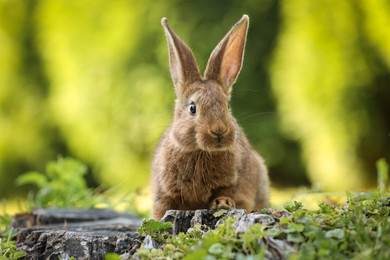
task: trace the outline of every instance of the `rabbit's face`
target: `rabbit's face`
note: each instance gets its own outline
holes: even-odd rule
[[[222,151],[233,149],[236,139],[238,127],[229,110],[229,100],[232,87],[241,69],[249,19],[245,14],[241,19],[228,33],[213,50],[208,61],[203,77],[200,75],[198,66],[194,56],[191,50],[176,34],[168,25],[166,18],[163,18],[162,21],[168,45],[168,49],[171,77],[174,83],[176,95],[175,118],[170,133],[170,137],[178,146],[187,151],[201,150],[210,151]]]
[[[235,120],[231,114],[229,107],[229,97],[222,87],[214,81],[194,82],[190,89],[192,90],[187,97],[183,97],[182,100],[177,100],[176,107],[175,122],[173,137],[179,145],[187,150],[195,150],[199,149],[207,151],[221,151],[230,149],[234,145],[236,138],[236,125]]]

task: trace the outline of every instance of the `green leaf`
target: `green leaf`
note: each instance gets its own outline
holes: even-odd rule
[[[18,259],[26,256],[27,254],[24,252],[15,252],[13,255],[13,259]]]
[[[281,232],[280,228],[274,227],[270,228],[272,229],[267,230],[266,237],[274,237],[272,238],[278,237],[281,233]]]
[[[218,243],[215,243],[217,244],[213,244],[209,249],[208,252],[213,255],[215,256],[219,256],[223,255],[224,251],[225,253],[225,248],[222,244]]]
[[[219,243],[215,243],[209,247],[208,252],[211,256],[214,256],[218,258],[216,259],[230,259],[234,258],[235,254],[232,251],[232,247],[230,243],[224,244]]]
[[[280,223],[281,225],[290,223],[292,221],[291,218],[287,217],[284,217],[280,219]]]
[[[16,179],[16,184],[19,186],[28,184],[32,184],[37,186],[39,188],[45,187],[47,184],[47,180],[46,176],[38,172],[28,172],[20,176]]]
[[[223,209],[222,209],[218,211],[213,214],[213,216],[217,218],[222,216],[226,214],[227,210]]]
[[[287,241],[294,243],[300,243],[304,241],[304,237],[299,233],[291,233],[287,235]]]
[[[304,225],[300,224],[297,224],[292,222],[291,224],[290,222],[287,228],[284,232],[287,233],[299,233],[303,231],[304,229]]]
[[[160,232],[166,230],[164,229],[172,228],[172,226],[173,226],[171,222],[162,222],[151,219],[144,219],[141,226],[137,229],[137,232],[141,235],[151,235],[155,232]]]
[[[325,248],[320,248],[318,252],[318,256],[322,257],[326,257],[328,256],[329,258],[330,250]]]
[[[208,254],[207,251],[207,249],[203,248],[201,248],[193,252],[188,254],[188,255],[183,258],[183,260],[192,260],[205,259]]]
[[[344,239],[345,233],[343,229],[337,228],[336,229],[330,230],[325,233],[326,238],[331,238],[340,239],[338,240]]]
[[[290,212],[293,212],[303,208],[303,204],[300,202],[294,201],[292,205],[292,203],[290,203],[284,206],[285,209]]]
[[[334,207],[324,202],[322,202],[320,204],[319,203],[320,213],[329,214],[333,211]]]

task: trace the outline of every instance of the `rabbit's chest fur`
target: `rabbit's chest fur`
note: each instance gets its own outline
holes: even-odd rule
[[[160,183],[164,193],[175,199],[178,205],[183,204],[187,208],[192,206],[195,208],[201,206],[206,207],[213,192],[220,188],[234,186],[237,182],[237,178],[236,159],[234,154],[230,152],[213,152],[211,153],[200,150],[191,152],[184,152],[173,149],[169,149],[166,154],[167,156],[164,169],[162,169]]]

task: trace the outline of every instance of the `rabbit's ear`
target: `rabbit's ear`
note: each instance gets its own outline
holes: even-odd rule
[[[169,26],[165,17],[161,21],[162,25],[163,25],[168,45],[169,54],[170,70],[171,75],[176,91],[177,96],[180,97],[183,93],[185,86],[195,81],[200,79],[199,70],[194,56],[191,50],[175,33]]]
[[[221,83],[228,93],[230,91],[231,87],[235,82],[242,67],[243,57],[246,39],[248,29],[249,19],[248,15],[244,15],[233,27],[215,48],[211,54],[205,72],[205,78],[216,80]]]

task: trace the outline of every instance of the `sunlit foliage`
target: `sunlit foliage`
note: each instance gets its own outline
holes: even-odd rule
[[[232,101],[233,111],[255,148],[263,154],[269,166],[273,182],[282,185],[309,184],[305,174],[307,170],[313,183],[329,189],[354,188],[370,184],[368,172],[373,169],[378,158],[389,155],[389,69],[390,59],[389,38],[390,14],[388,1],[279,1],[275,0],[217,1],[146,1],[122,0],[115,1],[91,0],[0,0],[0,196],[19,191],[12,186],[17,175],[33,169],[43,173],[46,161],[55,160],[59,155],[76,157],[87,163],[93,176],[86,176],[95,183],[131,191],[148,185],[150,161],[160,136],[172,118],[174,93],[169,73],[166,43],[159,19],[166,16],[172,26],[193,49],[202,71],[213,48],[235,22],[246,12],[251,20],[243,69],[234,87]],[[283,131],[279,130],[281,118]]]
[[[315,184],[327,189],[355,189],[371,183],[376,180],[367,175],[367,167],[373,169],[372,159],[381,153],[389,155],[389,114],[383,116],[384,111],[389,111],[389,49],[390,31],[386,29],[389,25],[390,13],[389,1],[303,1],[284,1],[283,8],[284,24],[272,69],[273,84],[283,125],[284,132],[300,141],[310,177]],[[372,161],[369,165],[363,164]]]

